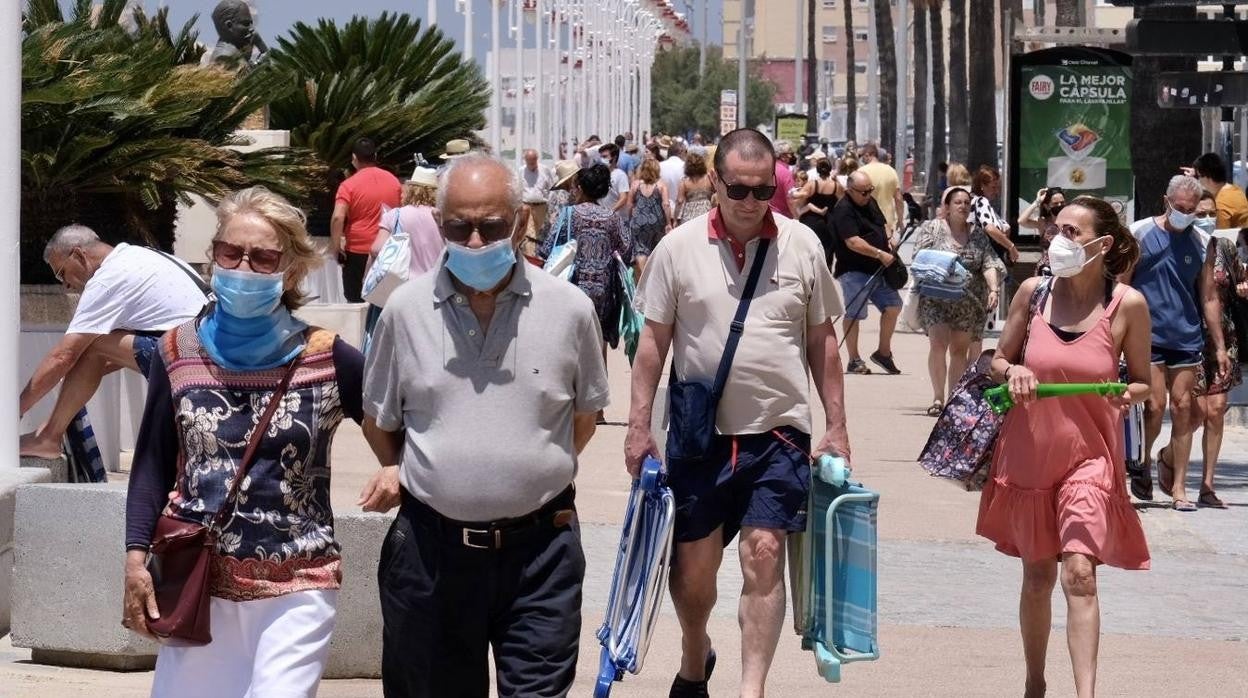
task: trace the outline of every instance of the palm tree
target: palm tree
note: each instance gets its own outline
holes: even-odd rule
[[[845,68],[846,76],[846,139],[856,142],[856,118],[857,114],[856,83],[855,40],[852,8],[854,0],[843,0],[846,54]]]
[[[882,148],[893,154],[894,158],[898,158],[895,141],[898,106],[896,52],[893,22],[890,0],[873,0],[875,17],[876,39],[878,50],[880,109],[879,117],[880,133],[879,141]],[[901,162],[899,158],[893,162]]]
[[[972,170],[983,164],[997,166],[996,129],[996,78],[994,6],[993,0],[969,0],[969,15],[977,19],[968,28],[968,53],[976,58],[969,64],[969,135],[967,163]]]
[[[215,200],[234,188],[260,183],[295,198],[302,196],[315,169],[305,152],[274,148],[243,155],[230,147],[242,144],[234,134],[244,119],[286,88],[282,76],[262,67],[242,75],[219,68],[198,66],[201,54],[191,20],[176,34],[169,30],[167,12],[162,9],[153,18],[136,11],[130,32],[117,24],[127,4],[124,0],[106,0],[94,16],[90,0],[77,0],[68,19],[56,0],[31,0],[23,19],[22,70],[22,215],[21,248],[24,280],[31,283],[53,282],[40,256],[47,239],[58,227],[75,221],[89,225],[108,242],[134,240],[171,250],[177,203],[194,193]]]
[[[967,52],[967,31],[966,18],[967,0],[950,0],[949,72],[948,87],[949,143],[950,157],[953,161],[966,162],[968,155],[969,126],[968,119]]]
[[[946,161],[946,141],[947,137],[946,120],[946,109],[945,36],[941,0],[928,0],[928,9],[930,24],[930,39],[932,51],[931,69],[933,78],[932,83],[933,117],[931,131],[933,135],[932,158],[929,164],[927,193],[931,199],[938,198],[936,164]]]
[[[926,153],[928,89],[929,67],[927,54],[928,48],[927,0],[913,0],[914,51],[913,74],[914,111],[912,121],[914,128],[915,173],[927,170]]]
[[[807,45],[805,70],[806,74],[807,96],[807,133],[818,133],[818,112],[817,87],[818,69],[816,37],[818,30],[816,26],[817,20],[817,0],[807,0],[807,34],[806,39]]]
[[[290,90],[273,101],[270,107],[273,128],[290,130],[292,145],[309,148],[330,168],[324,186],[314,197],[315,208],[308,224],[315,233],[327,233],[334,191],[346,174],[354,141],[365,134],[378,142],[380,165],[397,173],[411,168],[415,152],[430,155],[441,152],[447,140],[464,137],[484,127],[484,111],[489,101],[489,86],[474,63],[464,58],[437,27],[422,31],[420,22],[405,14],[384,13],[375,19],[353,17],[344,27],[324,18],[314,26],[299,22],[269,55],[269,62],[302,89]]]

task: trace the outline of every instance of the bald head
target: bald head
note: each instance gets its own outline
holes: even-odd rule
[[[529,170],[535,170],[537,169],[539,157],[537,151],[533,149],[528,149],[523,152],[523,158],[526,165]]]
[[[872,183],[868,174],[860,171],[855,171],[848,176],[848,183],[852,186],[859,189],[867,189],[871,187]]]
[[[853,204],[860,207],[865,207],[869,204],[874,188],[868,175],[860,171],[855,171],[848,176],[847,185],[848,194]]]
[[[439,180],[437,207],[443,219],[500,216],[513,219],[521,205],[521,188],[517,177],[509,167],[499,159],[481,152],[473,152],[453,160],[440,175]],[[476,211],[489,209],[490,213],[486,214],[465,213],[465,209]]]

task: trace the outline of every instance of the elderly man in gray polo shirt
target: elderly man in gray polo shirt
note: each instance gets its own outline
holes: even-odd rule
[[[490,687],[487,653],[492,647],[500,696],[563,696],[570,690],[577,659],[584,560],[575,515],[573,482],[579,453],[594,432],[595,414],[608,403],[607,379],[594,307],[580,290],[516,259],[521,189],[512,169],[483,153],[455,159],[441,175],[437,217],[448,248],[443,263],[434,271],[397,289],[380,316],[366,365],[364,433],[382,466],[365,487],[360,502],[368,512],[401,507],[382,547],[379,582],[383,622],[383,684],[386,696],[488,696]]]

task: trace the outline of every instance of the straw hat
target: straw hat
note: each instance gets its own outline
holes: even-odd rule
[[[447,142],[444,148],[444,153],[440,158],[444,160],[450,159],[467,154],[471,150],[471,145],[469,141],[465,139],[454,139]]]
[[[416,167],[408,181],[409,183],[436,189],[438,185],[437,171],[430,168],[420,167]]]
[[[665,150],[671,148],[673,141],[671,137],[667,135],[664,135],[659,138],[658,142],[660,147]]]
[[[565,160],[557,163],[554,168],[555,172],[556,182],[553,186],[554,189],[564,189],[570,181],[580,170],[579,166],[573,161]]]
[[[823,150],[819,149],[814,149],[807,157],[810,161],[815,162],[828,158],[826,154]]]

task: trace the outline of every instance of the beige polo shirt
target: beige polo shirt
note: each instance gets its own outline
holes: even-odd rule
[[[826,265],[824,251],[814,231],[799,222],[769,213],[774,233],[717,414],[717,430],[722,434],[762,433],[785,424],[811,432],[810,387],[806,349],[807,329],[844,312],[838,289]],[[638,291],[638,305],[648,320],[673,325],[673,359],[678,378],[713,381],[758,244],[758,238],[746,244],[743,260],[737,260],[718,219],[719,208],[680,226],[662,239],[649,258]]]

